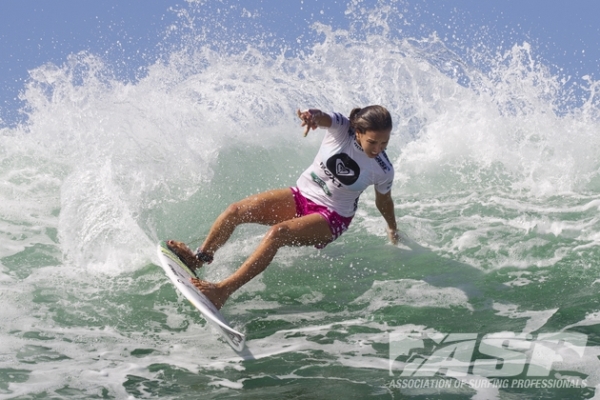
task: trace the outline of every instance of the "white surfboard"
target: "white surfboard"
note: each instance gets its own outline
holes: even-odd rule
[[[161,241],[158,246],[158,255],[161,266],[169,278],[177,288],[200,312],[205,319],[219,330],[230,345],[235,351],[240,352],[244,349],[245,341],[245,336],[241,333],[233,329],[219,311],[205,295],[190,282],[190,278],[196,276],[192,272],[167,246],[165,241]]]

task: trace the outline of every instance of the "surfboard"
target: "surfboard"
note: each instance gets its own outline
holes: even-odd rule
[[[175,286],[192,305],[196,307],[205,320],[217,328],[229,344],[235,351],[240,352],[244,349],[245,343],[245,335],[233,329],[228,322],[210,300],[197,288],[190,282],[190,278],[196,276],[168,247],[165,241],[161,241],[158,245],[158,256],[160,261],[160,265],[168,277]]]

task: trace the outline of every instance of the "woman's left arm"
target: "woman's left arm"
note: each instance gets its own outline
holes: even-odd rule
[[[387,223],[387,230],[388,236],[392,244],[396,245],[399,240],[399,235],[398,231],[395,217],[394,204],[393,200],[391,196],[391,190],[386,193],[387,194],[382,194],[375,190],[376,196],[376,206],[384,218]]]

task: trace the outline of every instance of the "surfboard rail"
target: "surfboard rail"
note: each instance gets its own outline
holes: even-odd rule
[[[210,323],[218,329],[231,347],[236,351],[240,352],[244,349],[245,343],[245,335],[232,328],[228,322],[210,300],[197,288],[191,283],[190,278],[196,276],[168,247],[165,241],[161,241],[158,245],[157,251],[161,267],[167,276],[175,286],[192,305],[196,307],[205,320]]]

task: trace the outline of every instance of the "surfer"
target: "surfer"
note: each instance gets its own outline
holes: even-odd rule
[[[394,245],[399,240],[391,191],[394,174],[393,167],[385,152],[392,129],[392,118],[387,109],[378,105],[352,109],[349,118],[339,113],[328,114],[317,109],[297,111],[305,137],[311,129],[326,128],[327,131],[313,163],[301,174],[294,187],[273,190],[250,196],[229,206],[214,222],[203,244],[193,253],[184,243],[172,240],[167,242],[168,247],[187,265],[195,271],[205,264],[210,264],[216,251],[225,244],[238,225],[245,223],[256,223],[271,226],[256,249],[240,267],[237,271],[217,284],[192,277],[192,283],[198,288],[220,309],[231,294],[266,269],[280,248],[284,246],[312,246],[322,248],[338,238],[349,226],[356,210],[360,194],[370,185],[374,185],[376,206],[386,222],[388,237]]]

